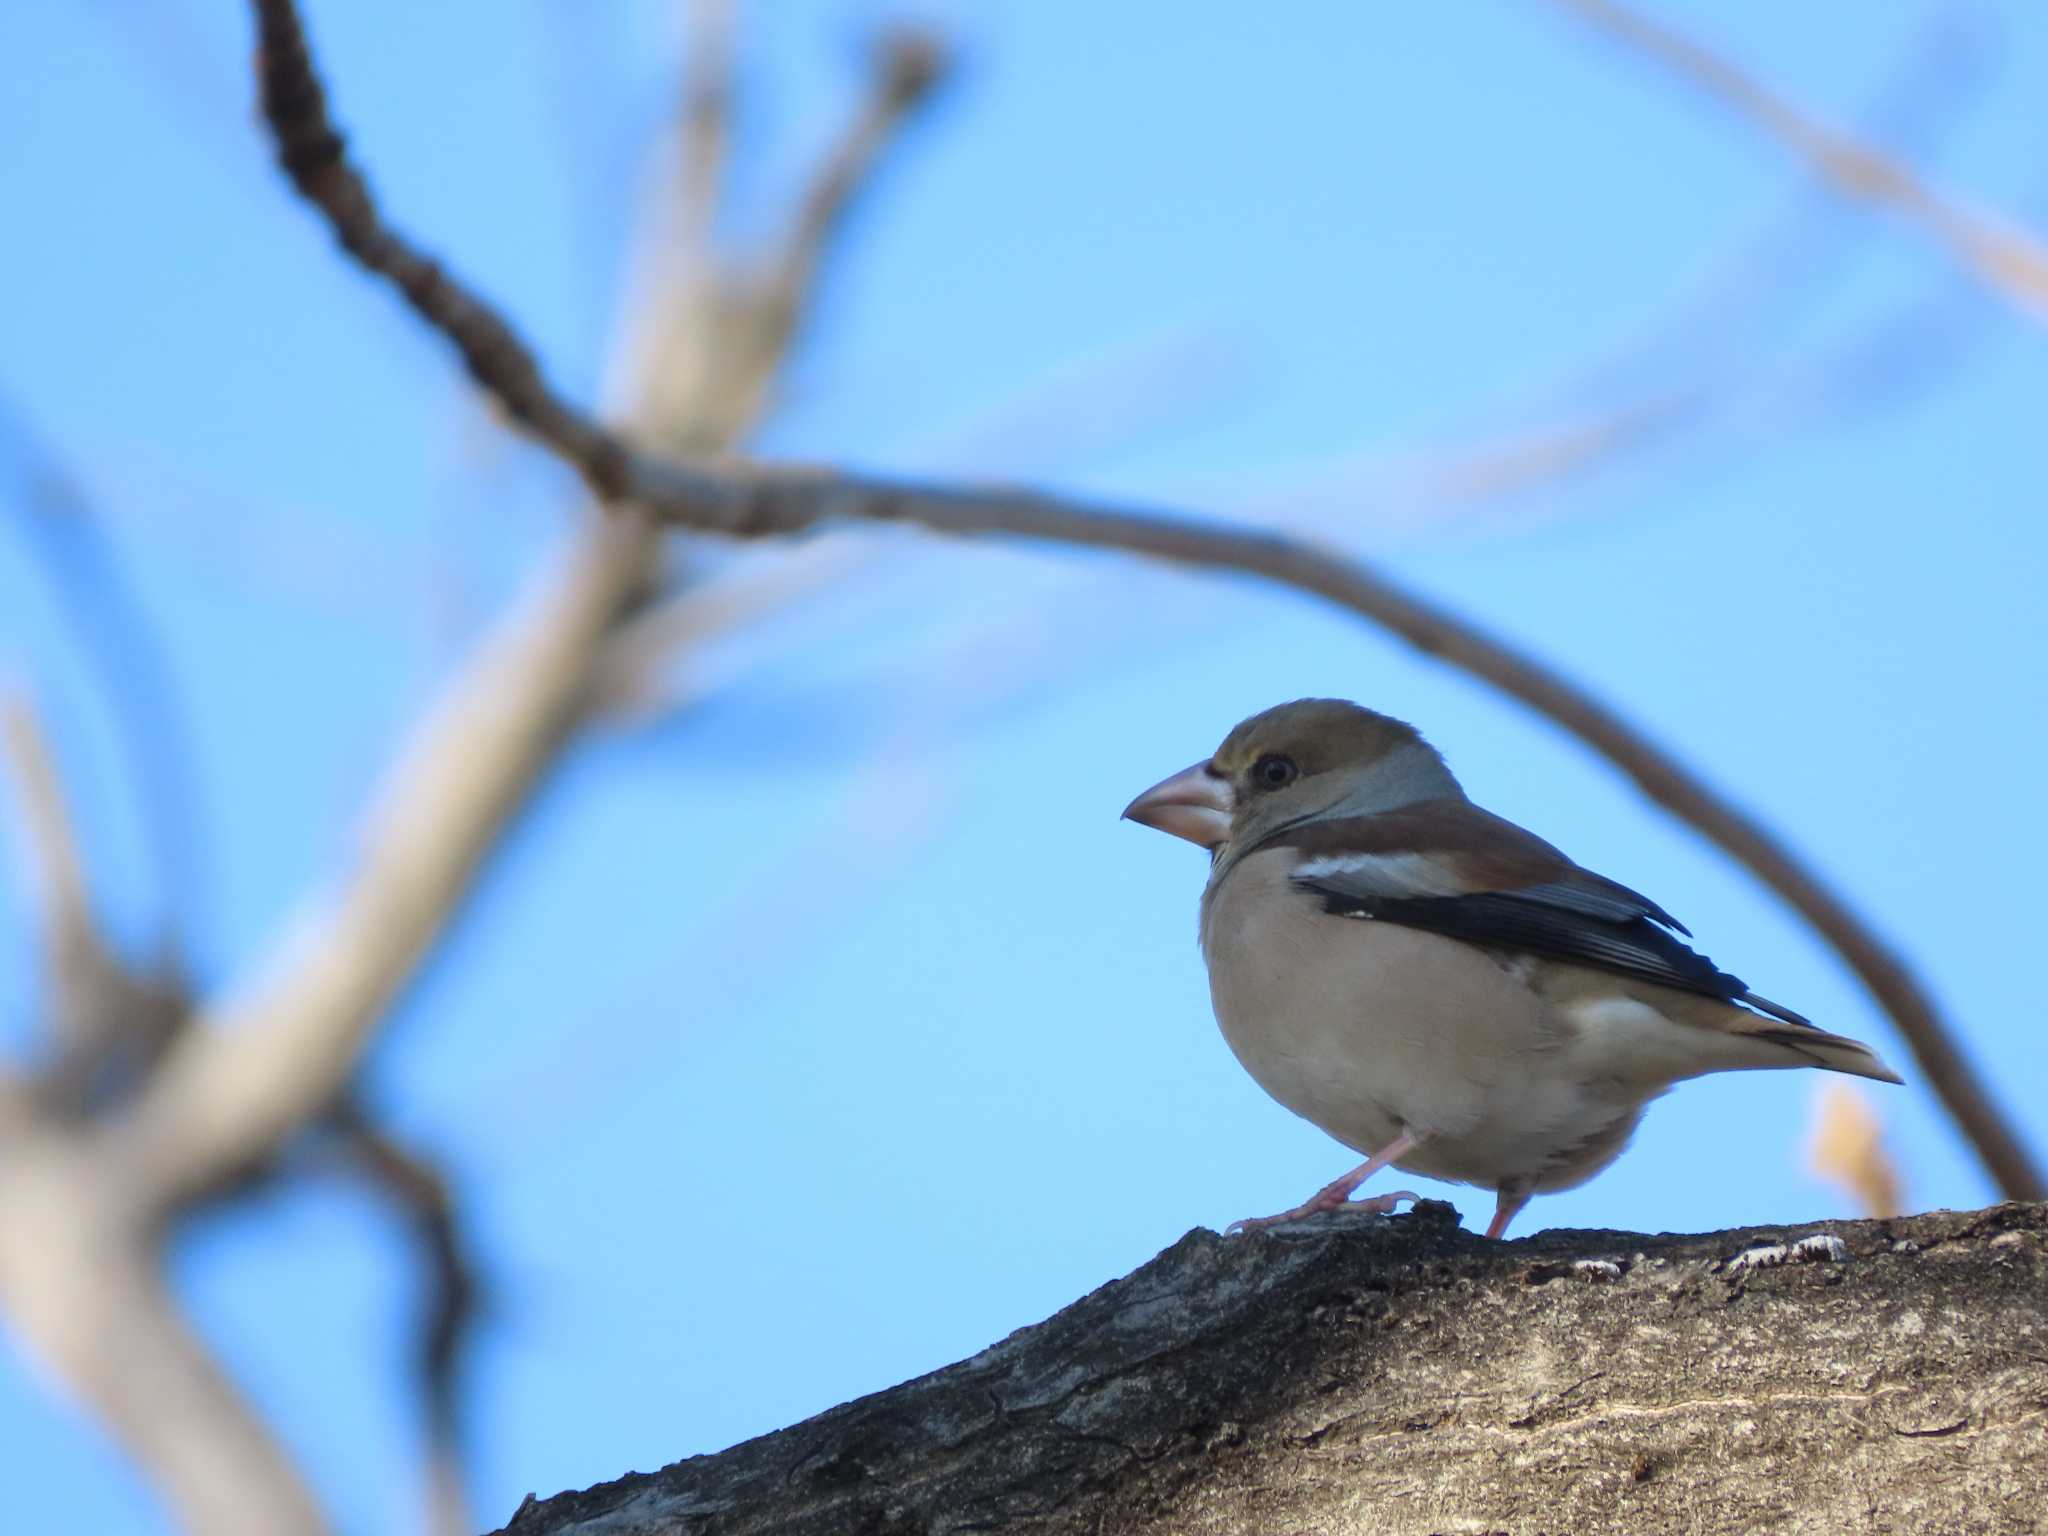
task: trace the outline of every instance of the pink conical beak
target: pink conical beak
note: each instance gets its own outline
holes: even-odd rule
[[[1235,798],[1228,782],[1203,761],[1173,775],[1139,795],[1125,809],[1123,817],[1210,849],[1227,840]]]

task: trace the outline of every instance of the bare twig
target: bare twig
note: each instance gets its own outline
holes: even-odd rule
[[[734,310],[716,256],[717,225],[732,148],[735,87],[733,0],[685,0],[685,67],[675,133],[674,168],[649,194],[622,315],[624,323],[610,351],[609,366],[614,383],[606,392],[607,403],[627,406],[626,421],[637,441],[691,448],[712,375],[723,373],[724,337]]]
[[[50,579],[82,653],[94,669],[118,731],[149,844],[157,882],[157,969],[174,983],[186,972],[185,938],[203,896],[198,848],[201,818],[192,768],[192,753],[179,692],[160,636],[126,577],[121,559],[79,482],[22,411],[0,395],[0,430],[20,460],[27,505],[21,529]]]
[[[289,0],[253,0],[259,24],[259,65],[263,111],[275,134],[278,163],[306,199],[330,214],[330,224],[355,261],[393,282],[423,317],[439,317],[440,328],[458,347],[475,382],[525,429],[547,442],[575,443],[572,459],[604,500],[618,500],[624,488],[621,445],[554,395],[527,348],[494,312],[446,275],[437,262],[381,225],[368,187],[346,159],[344,139],[330,119],[295,5]],[[491,387],[492,379],[511,384],[509,391]]]
[[[734,84],[734,30],[731,0],[688,0],[688,40],[681,116],[681,181],[677,197],[681,242],[688,250],[707,250],[723,192],[723,179],[730,153]]]
[[[14,788],[22,839],[38,877],[49,974],[60,999],[72,1000],[91,990],[108,959],[97,932],[85,873],[69,810],[50,747],[31,702],[25,694],[14,693],[0,699],[0,743]],[[60,1016],[75,1012],[75,1002],[68,1001],[59,1007]]]
[[[708,574],[668,594],[622,623],[607,646],[594,682],[593,706],[605,716],[641,726],[690,702],[697,689],[664,680],[678,657],[718,635],[750,625],[831,583],[841,582],[873,558],[873,541],[822,537],[785,551],[782,558],[736,570]]]
[[[355,1098],[345,1096],[330,1119],[348,1157],[391,1200],[407,1226],[426,1276],[415,1364],[424,1408],[429,1446],[430,1532],[435,1536],[460,1536],[474,1529],[463,1484],[464,1434],[460,1389],[466,1350],[476,1324],[480,1283],[448,1180],[426,1156],[404,1146],[378,1125]]]
[[[2038,323],[2048,324],[2048,249],[2037,237],[1987,212],[1970,207],[1903,164],[1805,112],[1747,72],[1699,42],[1614,0],[1556,0],[1560,5],[1660,63],[1757,124],[1809,163],[1846,195],[1887,206],[1937,241],[1986,287]]]
[[[0,760],[14,784],[27,866],[36,872],[43,923],[48,1015],[54,1027],[54,1053],[36,1074],[37,1089],[45,1107],[64,1113],[83,1112],[105,1091],[124,1086],[155,1057],[186,1015],[186,1003],[178,977],[133,975],[103,935],[54,753],[27,695],[0,698]]]
[[[947,56],[934,37],[910,29],[887,34],[876,44],[865,103],[821,161],[784,232],[765,253],[732,271],[719,261],[710,199],[715,199],[732,129],[729,0],[692,0],[691,66],[684,93],[683,172],[676,186],[675,239],[655,251],[655,280],[624,347],[632,403],[627,417],[634,439],[653,449],[685,454],[730,450],[765,413],[786,355],[805,317],[821,256],[841,232],[858,193],[871,181],[880,155],[942,76]]]
[[[880,155],[893,140],[903,120],[924,103],[945,76],[950,59],[933,34],[903,28],[885,35],[876,46],[871,77],[872,87],[862,111],[815,173],[780,243],[768,262],[762,296],[763,346],[780,355],[800,322],[805,303],[816,293],[819,261],[841,228],[858,192],[869,183]]]
[[[345,163],[290,0],[253,0],[263,24],[267,113],[294,183],[326,215],[346,248],[372,270],[394,279],[418,313],[454,341],[480,383],[500,398],[511,418],[560,454],[607,501],[635,504],[680,527],[747,537],[790,535],[838,521],[910,522],[948,534],[1006,536],[1149,555],[1184,565],[1255,575],[1344,607],[1520,700],[1605,756],[1648,796],[1720,846],[1801,913],[1854,971],[1893,1020],[1925,1075],[2008,1196],[2038,1199],[2048,1188],[2016,1134],[1962,1053],[1948,1025],[1901,957],[1781,841],[1597,699],[1548,668],[1342,555],[1258,529],[1086,503],[1027,491],[955,488],[799,467],[711,466],[638,456],[556,394],[503,317],[436,268],[431,285],[404,278],[424,260],[382,222],[359,176]]]
[[[724,273],[703,244],[688,246],[689,278],[656,294],[650,337],[639,344],[644,359],[632,423],[636,437],[666,451],[692,454],[730,446],[768,410],[781,365],[804,321],[822,257],[842,232],[859,192],[871,182],[880,156],[942,77],[948,58],[935,37],[903,29],[886,35],[876,45],[864,104],[822,160],[782,233],[762,256],[735,273]],[[694,176],[685,176],[681,220],[686,240],[705,241],[711,227],[694,205],[701,193]],[[715,96],[691,99],[692,115],[725,119]]]
[[[1816,175],[1789,189],[1782,208],[1718,261],[1638,336],[1571,369],[1517,412],[1537,426],[1496,432],[1423,455],[1352,454],[1289,474],[1277,495],[1272,472],[1262,473],[1248,503],[1266,520],[1311,507],[1322,529],[1368,528],[1376,538],[1420,526],[1440,528],[1448,515],[1524,500],[1534,491],[1554,497],[1599,475],[1653,458],[1753,456],[1760,444],[1872,405],[1867,374],[1844,371],[1844,386],[1829,390],[1791,384],[1803,397],[1795,410],[1773,400],[1801,370],[1781,361],[1782,343],[1874,224],[1844,218],[1827,181]],[[1947,132],[1979,88],[1998,36],[1982,17],[1944,10],[1901,43],[1893,69],[1855,121],[1857,136],[1895,158],[1923,154]],[[1916,337],[1934,333],[1916,308]],[[1950,316],[1958,308],[1944,296],[1937,313]]]

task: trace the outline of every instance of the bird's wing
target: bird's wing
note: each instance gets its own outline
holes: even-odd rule
[[[1465,801],[1445,798],[1371,816],[1329,819],[1290,830],[1283,840],[1298,852],[1293,882],[1320,897],[1328,912],[1415,927],[1491,949],[1565,961],[1759,1010],[1793,1025],[1811,1027],[1803,1017],[1750,992],[1742,980],[1720,969],[1675,937],[1688,931],[1651,899],[1579,866],[1542,839]]]

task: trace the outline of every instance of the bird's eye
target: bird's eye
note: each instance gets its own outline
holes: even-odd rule
[[[1252,780],[1255,786],[1263,790],[1277,790],[1293,782],[1298,775],[1298,768],[1292,759],[1282,754],[1266,754],[1257,760],[1252,769]]]

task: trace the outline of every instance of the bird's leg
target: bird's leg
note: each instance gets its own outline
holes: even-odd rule
[[[1503,1184],[1497,1191],[1496,1209],[1485,1234],[1488,1239],[1500,1239],[1511,1222],[1532,1196],[1525,1187],[1513,1184]]]
[[[1231,1224],[1225,1234],[1255,1231],[1324,1212],[1347,1209],[1379,1214],[1389,1214],[1399,1200],[1417,1201],[1420,1197],[1410,1191],[1399,1191],[1353,1203],[1349,1197],[1369,1177],[1421,1145],[1421,1138],[1404,1129],[1400,1135],[1361,1165],[1326,1186],[1301,1205],[1274,1216],[1242,1219]]]

